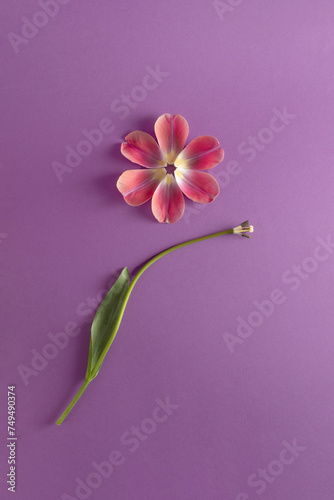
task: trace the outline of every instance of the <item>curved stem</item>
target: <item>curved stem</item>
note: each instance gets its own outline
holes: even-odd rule
[[[173,246],[161,252],[150,259],[136,274],[131,282],[126,294],[116,322],[107,345],[105,347],[97,363],[91,373],[87,375],[84,382],[71,402],[56,423],[60,425],[79,399],[91,381],[95,378],[110,347],[116,335],[122,320],[127,303],[135,285],[142,274],[156,261],[175,250],[189,245],[195,243],[216,237],[237,232],[245,232],[242,225],[240,230],[236,231],[236,228],[222,231],[201,237],[189,240]]]
[[[114,340],[122,320],[126,306],[132,291],[136,283],[140,277],[151,265],[164,256],[172,252],[173,251],[191,244],[227,234],[233,234],[233,229],[222,231],[208,235],[183,242],[179,244],[173,246],[163,251],[156,255],[152,258],[137,272],[132,281],[126,294],[119,314],[118,319],[115,325],[109,341],[102,353],[100,357],[101,361],[97,363],[94,369],[91,374],[91,377],[94,378],[99,370],[102,364],[103,360],[113,341]]]
[[[85,380],[75,396],[71,402],[65,410],[55,424],[60,425],[75,405],[85,390],[88,386],[91,380],[85,379]]]
[[[124,301],[125,305],[136,283],[145,270],[158,260],[169,253],[175,250],[197,242],[204,241],[204,240],[227,234],[233,234],[233,229],[227,230],[215,233],[187,241],[173,246],[169,248],[158,254],[149,260],[136,274],[133,279],[131,283],[127,294]]]

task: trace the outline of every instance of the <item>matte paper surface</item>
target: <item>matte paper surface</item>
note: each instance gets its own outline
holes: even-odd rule
[[[334,258],[333,197],[334,175],[334,112],[333,29],[334,7],[332,0],[243,0],[202,1],[15,0],[1,3],[1,112],[0,157],[1,415],[1,498],[60,500],[79,499],[114,500],[330,500],[334,499],[333,456]],[[115,185],[123,170],[136,167],[119,153],[124,135],[138,129],[152,134],[156,118],[165,112],[182,114],[190,125],[189,141],[202,134],[217,137],[225,151],[225,160],[210,172],[219,182],[221,193],[211,205],[200,205],[187,200],[184,217],[175,224],[159,224],[152,215],[150,202],[138,208],[127,206]],[[230,235],[192,245],[166,256],[143,273],[130,298],[121,327],[100,372],[60,428],[54,424],[84,380],[92,321],[96,308],[125,265],[131,274],[152,255],[182,241],[236,226],[248,218],[256,229],[251,239]],[[16,385],[15,497],[8,489],[10,445],[7,426],[7,386]]]

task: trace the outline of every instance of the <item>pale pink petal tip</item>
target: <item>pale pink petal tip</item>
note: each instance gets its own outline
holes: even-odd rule
[[[132,206],[138,206],[151,199],[156,189],[166,174],[166,168],[159,168],[157,169],[148,169],[150,170],[141,169],[127,170],[120,176],[117,182],[117,187],[123,196],[125,201]]]
[[[176,167],[200,170],[206,170],[214,167],[224,159],[224,152],[216,138],[211,136],[201,136],[190,142],[186,147],[178,156],[174,164]]]
[[[179,154],[183,149],[189,134],[189,127],[185,118],[178,114],[172,115],[167,113],[160,116],[157,120],[154,128],[157,139],[161,149],[168,163],[173,164]]]
[[[218,183],[215,178],[208,173],[194,170],[176,168],[175,173],[176,181],[182,191],[187,197],[196,202],[203,203],[210,203],[217,197],[220,191]]]
[[[157,168],[166,166],[167,163],[159,146],[152,136],[144,132],[138,131],[134,131],[126,136],[125,139],[121,146],[121,152],[126,158],[135,163],[147,168]]]
[[[152,198],[152,211],[155,217],[159,222],[174,223],[180,219],[184,213],[185,205],[184,197],[181,190],[177,184],[173,175],[171,174],[167,174],[155,191]]]

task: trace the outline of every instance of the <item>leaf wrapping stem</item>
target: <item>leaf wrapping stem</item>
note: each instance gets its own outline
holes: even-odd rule
[[[115,338],[123,317],[127,303],[135,285],[142,274],[154,263],[161,258],[175,250],[182,248],[191,244],[227,234],[233,234],[235,229],[229,229],[193,239],[181,243],[173,246],[161,252],[150,259],[136,274],[130,284],[125,294],[116,320],[114,323],[109,335],[108,340],[99,357],[99,358],[94,367],[90,367],[91,360],[92,338],[91,340],[88,365],[85,380],[77,393],[71,402],[57,421],[56,423],[60,425],[72,409],[88,386],[91,381],[95,378],[110,347]],[[122,271],[127,270],[126,268]],[[95,322],[96,315],[94,319]]]
[[[161,252],[150,259],[136,274],[130,284],[130,286],[125,296],[118,318],[117,322],[110,336],[110,340],[104,350],[101,356],[101,361],[98,362],[92,373],[93,378],[95,377],[100,368],[104,358],[108,351],[116,335],[122,320],[125,310],[127,303],[135,285],[140,277],[151,265],[164,256],[172,252],[173,251],[191,244],[226,234],[233,234],[233,229],[215,233],[183,242],[179,244],[173,246]]]

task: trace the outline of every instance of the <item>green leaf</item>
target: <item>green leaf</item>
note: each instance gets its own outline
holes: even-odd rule
[[[91,337],[89,351],[88,362],[86,374],[86,379],[92,380],[98,373],[104,358],[108,351],[116,335],[121,319],[121,312],[125,297],[130,285],[129,269],[125,268],[104,298],[99,307],[94,318],[91,328]]]

